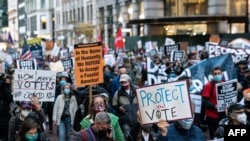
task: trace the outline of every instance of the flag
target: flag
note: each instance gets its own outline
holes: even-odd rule
[[[14,44],[14,42],[10,33],[9,31],[8,36],[8,43],[10,44]]]
[[[23,46],[22,53],[20,57],[21,60],[27,60],[32,59],[31,53],[27,43],[27,41],[26,37],[24,37],[24,41]]]
[[[114,44],[115,50],[116,50],[120,48],[122,48],[120,49],[124,48],[124,46],[122,34],[121,27],[119,27],[116,35],[115,42],[115,46]]]
[[[99,42],[102,42],[102,37],[101,33],[100,33],[97,38],[98,43]]]

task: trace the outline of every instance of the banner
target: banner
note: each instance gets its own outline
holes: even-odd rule
[[[176,44],[172,45],[165,45],[164,48],[164,52],[166,56],[170,56],[172,51],[175,51],[180,50],[180,44]]]
[[[84,86],[93,85],[101,83],[103,83],[103,63],[102,44],[99,42],[95,43],[79,44],[74,45],[75,66],[75,70],[76,82],[76,86]]]
[[[233,48],[229,47],[223,47],[218,45],[210,44],[209,45],[209,58],[217,56],[220,56],[226,54],[231,54],[231,56],[233,60],[234,63],[238,63],[240,61],[245,60],[243,61],[248,61],[250,52],[250,49]]]
[[[13,92],[13,97],[14,101],[29,101],[32,96],[35,95],[39,100],[40,101],[48,101],[53,102],[55,98],[56,77],[56,72],[43,70],[27,70],[15,69],[14,77]]]
[[[62,64],[64,68],[64,70],[71,69],[74,67],[73,64],[73,59],[71,58],[67,59],[65,59],[61,60]]]
[[[161,65],[156,65],[148,56],[147,58],[147,73],[148,85],[158,84],[166,82],[168,82],[168,79],[166,71],[165,73],[166,68],[165,64]]]
[[[230,54],[227,54],[219,56],[210,58],[200,61],[199,63],[184,70],[182,73],[177,79],[181,76],[187,76],[191,77],[193,85],[194,85],[195,89],[190,93],[198,93],[202,90],[204,85],[213,78],[211,72],[213,68],[218,66],[222,68],[222,71],[223,79],[227,81],[227,80],[231,80],[236,78],[236,73],[235,66],[233,62],[232,58]]]
[[[17,69],[30,70],[36,70],[37,68],[37,64],[35,59],[31,59],[33,60],[17,60]]]
[[[237,79],[233,79],[235,80],[232,80],[220,83],[216,83],[216,87],[217,101],[217,108],[218,106],[217,111],[220,112],[224,112],[227,107],[233,103],[236,103],[237,101],[238,90],[237,89]]]
[[[159,121],[161,119],[167,119],[165,120],[170,121],[177,120],[187,118],[191,118],[192,116],[190,99],[187,87],[187,81],[176,81],[178,82],[174,82],[157,85],[136,89],[136,92],[138,101],[139,109],[141,116],[142,120],[142,124],[154,123]]]

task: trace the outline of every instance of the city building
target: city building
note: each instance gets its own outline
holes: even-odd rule
[[[26,19],[27,21],[27,16],[25,10],[25,0],[17,0],[17,18],[18,16],[17,20],[18,32],[18,36],[20,40],[23,39],[23,36],[26,35],[27,29],[27,24]]]
[[[39,37],[42,38],[50,40],[53,40],[53,31],[54,25],[53,27],[54,21],[54,0],[25,0],[24,3],[25,1],[24,7],[22,3],[20,7],[18,8],[23,7],[26,9],[23,11],[22,12],[21,18],[19,14],[19,18],[24,20],[21,24],[19,20],[19,30],[20,28],[22,29],[21,31],[25,31],[26,29],[26,32],[29,38]],[[24,33],[19,31],[19,33],[22,34]]]
[[[18,0],[8,0],[8,29],[13,40],[15,44],[15,46],[16,48],[18,43],[17,42],[19,41],[18,30],[18,13],[17,9],[18,5]]]
[[[69,45],[73,45],[77,43],[84,42],[89,42],[96,41],[97,37],[97,32],[96,5],[96,0],[55,0],[55,33],[56,39],[64,42],[64,44]]]
[[[7,15],[8,7],[8,1],[6,0],[1,0],[0,3],[0,8],[1,6],[0,13],[0,29],[5,28],[3,27],[8,27],[8,13]]]

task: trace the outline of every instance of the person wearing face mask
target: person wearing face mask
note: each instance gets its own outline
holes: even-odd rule
[[[122,74],[120,77],[120,83],[121,87],[115,94],[112,100],[112,105],[113,107],[116,111],[117,115],[120,119],[119,120],[121,128],[125,137],[125,140],[127,141],[131,141],[129,140],[135,141],[137,137],[137,134],[138,130],[136,130],[139,125],[137,122],[137,114],[138,106],[136,94],[136,88],[138,88],[138,87],[132,84],[129,75],[125,74]]]
[[[140,125],[138,130],[139,130],[137,137],[137,141],[156,141],[157,137],[157,134],[158,128],[153,128],[155,127],[154,125],[156,124],[141,124],[141,116],[139,110],[137,112],[137,120]]]
[[[31,101],[21,101],[19,104],[19,108],[20,114],[17,115],[12,117],[10,120],[9,125],[8,137],[8,141],[16,141],[16,138],[19,134],[19,132],[21,125],[24,121],[28,119],[32,119],[36,121],[37,125],[38,124],[41,131],[42,132],[44,132],[44,128],[43,124],[45,123],[45,117],[43,109],[42,109],[39,101],[38,98],[33,96],[32,98],[31,96]]]
[[[193,123],[194,118],[189,118],[191,119],[185,119],[174,121],[173,123],[169,124],[165,119],[161,119],[157,124],[157,125],[159,129],[157,140],[158,141],[188,141],[186,140],[195,141],[205,141],[206,139],[204,134],[201,129],[194,124]],[[192,111],[194,115],[195,104],[193,100],[191,100]],[[184,107],[183,108],[184,110]]]
[[[74,96],[72,91],[71,84],[67,83],[62,87],[62,94],[59,95],[56,99],[53,109],[53,115],[52,120],[53,118],[54,125],[57,125],[58,133],[58,141],[70,141],[71,139],[70,133],[71,131],[72,124],[73,126],[75,113],[77,109],[77,102],[75,96]]]
[[[20,128],[20,132],[18,136],[16,141],[49,141],[49,140],[45,135],[43,132],[41,132],[39,125],[36,121],[30,118],[28,119],[26,119],[22,124]]]
[[[219,122],[218,127],[215,132],[215,137],[219,138],[223,138],[224,136],[224,126],[227,125],[249,125],[249,122],[247,120],[247,116],[245,112],[245,105],[243,105],[238,103],[234,103],[230,105],[227,110],[227,117],[223,119]]]
[[[112,137],[113,131],[113,127],[112,129],[111,122],[112,122],[110,117],[108,113],[106,112],[98,112],[95,117],[92,125],[89,127],[85,129],[83,129],[79,132],[76,134],[76,138],[75,141],[115,141]]]
[[[111,93],[111,99],[113,97],[115,93],[120,87],[120,82],[119,84],[120,77],[122,74],[126,74],[127,73],[127,69],[123,66],[120,66],[118,72],[119,70],[119,75],[112,80],[110,91]]]
[[[86,129],[86,128],[90,127],[94,120],[96,116],[99,112],[107,112],[111,120],[112,134],[112,138],[117,141],[124,141],[124,137],[121,129],[119,123],[119,118],[113,114],[108,112],[107,111],[107,105],[105,99],[100,95],[96,95],[98,96],[94,96],[91,103],[91,107],[89,109],[89,114],[85,117],[84,117],[80,123],[82,129]]]
[[[212,70],[213,80],[204,85],[202,93],[202,103],[204,106],[205,112],[206,122],[208,126],[209,132],[209,137],[210,139],[214,139],[214,131],[218,128],[218,124],[220,120],[226,117],[225,112],[218,112],[217,109],[217,100],[216,87],[216,83],[224,82],[222,74],[222,70],[221,67],[214,67]]]

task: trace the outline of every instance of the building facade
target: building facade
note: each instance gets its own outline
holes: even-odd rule
[[[44,38],[49,40],[53,40],[54,39],[53,34],[54,36],[53,30],[54,32],[54,25],[53,27],[54,21],[54,1],[52,0],[25,0],[25,4],[24,19],[27,19],[22,24],[25,30],[26,29],[27,29],[26,32],[29,38],[40,37],[40,38]]]
[[[59,40],[63,40],[65,45],[72,45],[81,42],[87,42],[96,41],[97,37],[97,30],[96,7],[96,0],[55,0],[55,29],[56,39]]]
[[[8,13],[7,15],[8,7],[8,0],[1,0],[0,3],[0,8],[1,6],[0,13],[0,29],[5,28],[3,27],[8,27]]]
[[[8,0],[8,23],[9,31],[12,37],[14,42],[16,43],[17,40],[17,42],[19,41],[18,30],[18,13],[17,9],[18,5],[18,0]]]

